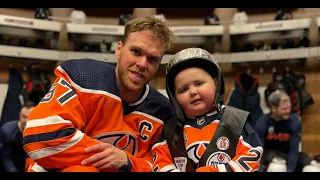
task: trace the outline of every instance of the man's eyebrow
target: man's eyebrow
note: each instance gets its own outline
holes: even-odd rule
[[[161,56],[148,56],[148,57],[158,59],[156,60],[161,60]]]
[[[133,45],[129,48],[132,49],[136,49],[142,51],[143,51],[142,48],[141,48],[137,46]]]
[[[149,55],[149,53],[148,53],[141,48],[137,46],[133,45],[129,48],[134,49],[136,49],[145,53],[145,55],[146,53],[148,57],[151,58],[155,58],[159,60],[161,60],[161,55]]]

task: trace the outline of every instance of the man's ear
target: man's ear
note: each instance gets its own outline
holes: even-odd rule
[[[271,106],[270,112],[271,111],[272,113],[276,112],[277,107],[275,106]]]
[[[119,41],[116,48],[115,54],[118,60],[119,60],[120,56],[123,46],[123,45],[122,41]]]

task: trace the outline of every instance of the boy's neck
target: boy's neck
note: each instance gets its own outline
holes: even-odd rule
[[[216,106],[212,107],[212,109],[210,109],[207,113],[199,115],[195,117],[188,117],[187,115],[187,118],[192,119],[197,119],[195,118],[199,117],[212,113],[216,111],[216,107],[214,107]]]

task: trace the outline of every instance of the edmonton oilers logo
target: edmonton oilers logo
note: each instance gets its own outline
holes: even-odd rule
[[[212,154],[208,157],[206,164],[206,166],[211,166],[216,168],[218,164],[224,164],[228,163],[231,159],[229,155],[227,153],[221,152],[216,152]]]

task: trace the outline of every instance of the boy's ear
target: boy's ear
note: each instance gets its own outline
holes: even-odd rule
[[[214,79],[214,84],[217,85],[217,78]]]

